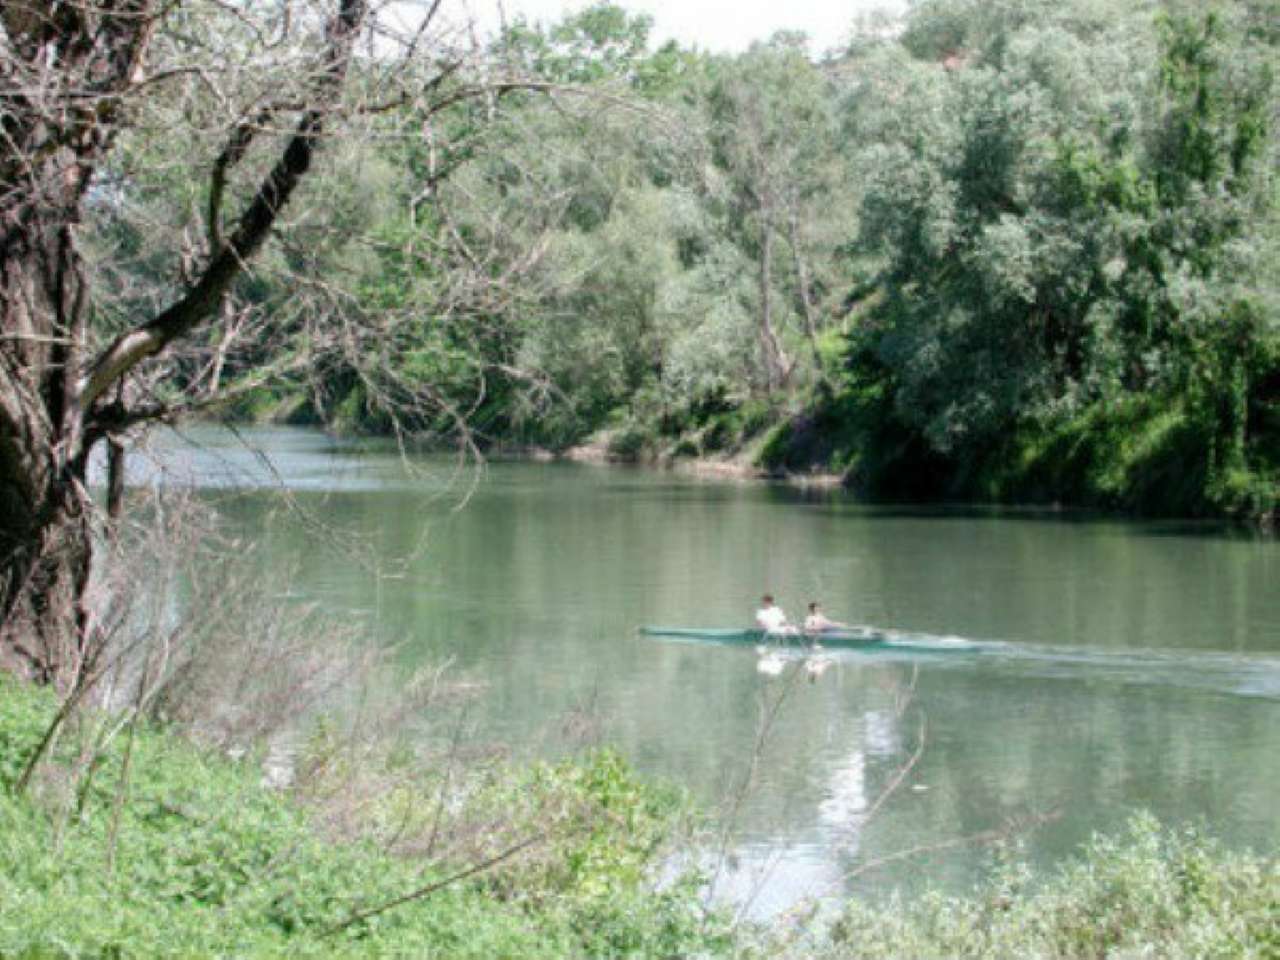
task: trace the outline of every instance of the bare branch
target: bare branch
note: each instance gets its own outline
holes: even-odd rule
[[[1003,826],[989,829],[933,843],[921,844],[868,861],[845,873],[842,880],[850,881],[866,873],[888,865],[922,855],[974,844],[989,844],[998,843],[1015,835],[1055,821],[1061,818],[1061,811],[1056,810],[1043,813],[1033,813],[1020,818],[1011,818]]]
[[[390,910],[424,898],[455,883],[485,871],[513,857],[524,850],[543,840],[545,835],[539,834],[527,838],[507,848],[494,856],[388,902],[354,914],[349,918],[322,931],[322,936],[330,937],[356,924]]]
[[[923,755],[926,745],[927,722],[925,715],[921,712],[917,746],[911,757],[900,767],[863,817],[861,821],[864,825],[874,817],[888,800],[895,794],[906,778],[918,763]]]
[[[279,214],[310,167],[329,107],[316,105],[303,114],[294,135],[241,218],[238,227],[223,249],[214,252],[212,261],[194,288],[183,298],[153,320],[118,337],[95,362],[76,388],[79,411],[86,413],[104,390],[143,360],[160,352],[211,314],[237,276],[267,238]],[[346,74],[352,49],[367,8],[367,0],[343,0],[337,18],[329,25],[329,45],[325,68],[313,91],[316,104],[323,104],[327,97],[336,97]]]

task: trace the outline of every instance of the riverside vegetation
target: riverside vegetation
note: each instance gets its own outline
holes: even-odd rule
[[[289,796],[263,786],[259,756],[234,761],[150,725],[97,757],[94,781],[70,779],[77,751],[56,755],[34,797],[17,797],[11,792],[24,758],[57,707],[50,691],[21,686],[0,678],[0,845],[6,867],[0,879],[0,958],[282,956],[562,957],[661,956],[719,953],[727,941],[727,923],[715,913],[706,914],[688,877],[656,890],[649,876],[685,820],[678,792],[641,784],[612,752],[598,752],[576,763],[547,764],[498,776],[469,798],[463,817],[502,836],[536,840],[515,852],[477,876],[449,882],[461,867],[426,855],[426,839],[440,789],[430,776],[392,755],[363,776],[396,781],[396,789],[366,797],[359,832],[334,837],[321,800],[337,781],[317,768],[334,763],[333,744],[318,735],[299,758],[299,783]],[[440,888],[397,905],[400,899],[438,884]],[[413,841],[423,845],[417,857],[404,854]]]
[[[107,664],[77,708],[67,713],[65,693],[0,677],[0,958],[289,956],[892,958],[897,957],[1270,957],[1280,945],[1280,861],[1222,848],[1206,835],[1135,819],[1128,837],[1096,839],[1076,860],[1038,877],[1019,863],[1016,834],[995,850],[989,879],[964,896],[832,904],[798,904],[788,915],[758,924],[706,900],[707,852],[725,845],[724,829],[695,810],[680,788],[644,781],[610,749],[581,749],[565,760],[527,765],[465,737],[460,719],[475,691],[432,668],[407,679],[328,616],[299,604],[281,573],[263,573],[243,544],[224,540],[217,515],[187,499],[164,494],[118,535],[130,583],[111,587],[116,604]],[[52,729],[58,735],[35,766],[32,760]],[[175,619],[172,598],[179,593],[185,616]]]
[[[1142,0],[1119,9],[1103,0],[921,0],[899,21],[870,17],[819,58],[798,35],[782,33],[734,56],[648,43],[649,21],[605,2],[549,26],[517,20],[481,42],[437,19],[437,3],[410,29],[367,0],[309,4],[197,2],[181,10],[148,0],[123,13],[104,0],[85,0],[49,11],[20,2],[4,18],[7,136],[0,149],[3,219],[0,443],[0,657],[47,680],[73,659],[95,552],[87,476],[94,448],[105,447],[120,479],[127,433],[195,411],[318,422],[332,428],[451,437],[472,451],[501,444],[565,449],[600,436],[622,458],[732,454],[776,470],[833,472],[872,498],[1030,501],[1267,521],[1275,514],[1280,428],[1277,165],[1276,0]]]
[[[264,576],[240,543],[220,541],[218,517],[191,502],[164,497],[151,508],[152,517],[122,532],[120,547],[138,554],[119,566],[148,588],[111,590],[131,603],[114,627],[109,665],[70,715],[58,691],[0,676],[0,957],[27,960],[151,957],[716,957],[849,960],[907,957],[1271,957],[1280,946],[1280,861],[1225,848],[1193,829],[1167,830],[1139,815],[1126,837],[1097,838],[1072,861],[1038,876],[1019,862],[1016,834],[995,849],[988,879],[966,895],[803,905],[766,923],[747,921],[705,899],[709,851],[724,844],[722,829],[698,813],[678,788],[644,781],[614,752],[597,747],[556,762],[520,764],[461,735],[460,713],[474,692],[438,671],[381,679],[382,657],[369,654],[327,617],[298,604],[278,574]],[[32,757],[53,728],[59,735],[32,773]],[[177,591],[187,615],[176,621],[169,600]]]
[[[0,14],[5,135],[0,156],[0,664],[45,687],[0,679],[0,957],[300,955],[573,956],[783,955],[876,956],[1271,956],[1277,951],[1277,866],[1140,823],[1127,845],[1098,844],[1059,877],[1032,884],[1009,868],[973,899],[850,908],[832,925],[756,932],[702,906],[697,871],[659,883],[662,870],[697,844],[681,795],[640,781],[610,752],[527,770],[414,753],[404,712],[367,727],[296,721],[343,699],[336,643],[305,618],[223,603],[252,593],[242,579],[205,582],[114,551],[122,523],[124,435],[144,424],[210,408],[370,431],[454,433],[464,444],[568,447],[603,433],[619,457],[746,454],[777,470],[833,469],[870,496],[1058,501],[1170,513],[1272,517],[1280,458],[1280,355],[1276,189],[1275,0],[1220,3],[921,0],[900,24],[872,17],[820,59],[787,33],[731,57],[648,43],[648,21],[605,3],[550,26],[517,22],[483,45],[375,23],[370,3],[8,3]],[[260,783],[274,736],[301,735],[287,789]],[[87,496],[92,451],[109,449],[107,516]]]
[[[806,914],[771,929],[733,928],[725,915],[703,909],[694,876],[656,888],[651,879],[670,840],[684,835],[685,808],[677,793],[639,783],[615,755],[603,751],[579,762],[545,765],[492,782],[469,803],[486,823],[500,809],[502,832],[538,834],[547,844],[531,859],[514,855],[489,872],[448,883],[457,870],[393,852],[415,805],[435,809],[436,785],[403,777],[405,761],[386,760],[402,787],[368,805],[363,836],[324,837],[319,783],[289,796],[263,786],[256,756],[234,762],[155,727],[139,731],[129,747],[135,771],[125,804],[117,803],[128,759],[122,741],[99,759],[100,771],[90,787],[64,796],[58,776],[74,764],[74,750],[61,755],[37,795],[19,798],[10,793],[24,754],[57,707],[52,693],[0,678],[0,846],[7,867],[0,877],[0,957],[28,960],[176,956],[668,957],[693,956],[863,958],[1062,957],[1266,958],[1280,950],[1280,866],[1273,860],[1225,851],[1197,834],[1165,832],[1138,818],[1129,837],[1097,841],[1053,876],[1035,881],[1009,856],[994,868],[989,884],[967,897],[850,905],[829,925],[808,927]],[[360,916],[441,882],[429,895],[364,918]],[[304,752],[304,771],[328,751]]]
[[[1280,295],[1277,290],[1275,4],[1269,0],[1200,4],[934,0],[913,4],[901,25],[873,18],[855,25],[851,40],[815,59],[801,38],[783,33],[733,57],[647,43],[647,21],[605,4],[548,27],[517,22],[493,46],[491,56],[547,83],[600,97],[591,108],[515,91],[488,114],[462,107],[442,119],[443,143],[349,148],[332,175],[380,198],[372,209],[346,211],[374,240],[319,250],[310,279],[345,274],[359,293],[349,309],[414,316],[396,350],[348,358],[247,394],[235,412],[380,432],[396,425],[379,364],[395,368],[398,390],[433,390],[439,408],[420,413],[429,426],[447,429],[464,409],[480,443],[567,448],[596,436],[616,459],[734,458],[775,471],[831,471],[867,497],[1056,503],[1171,515],[1227,514],[1263,521],[1275,513],[1280,462]],[[260,276],[249,302],[265,311],[298,301],[284,274]],[[455,165],[416,209],[425,170]],[[159,190],[163,218],[181,220],[180,198]],[[459,291],[460,274],[486,293],[478,302]]]

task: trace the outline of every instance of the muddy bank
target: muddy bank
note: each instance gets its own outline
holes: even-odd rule
[[[741,482],[756,481],[780,482],[806,489],[837,489],[844,486],[844,474],[830,472],[794,472],[766,469],[757,462],[759,449],[757,444],[731,453],[705,456],[685,456],[667,452],[643,452],[638,455],[619,455],[612,446],[610,434],[599,434],[582,444],[563,450],[557,458],[574,462],[597,464],[628,465],[667,470],[687,475]],[[551,456],[545,451],[540,451],[540,460]]]

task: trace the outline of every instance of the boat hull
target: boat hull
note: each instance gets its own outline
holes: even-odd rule
[[[803,647],[815,645],[836,648],[857,648],[881,646],[889,640],[889,633],[871,628],[857,628],[824,631],[813,633],[774,633],[756,629],[730,628],[724,629],[648,626],[640,628],[641,635],[663,639],[728,644],[763,644]]]
[[[774,651],[792,650],[806,655],[818,649],[830,651],[843,650],[864,651],[869,654],[895,656],[940,655],[980,655],[990,650],[1005,649],[1004,645],[975,641],[953,636],[939,636],[867,626],[857,626],[814,633],[775,634],[755,629],[733,628],[699,628],[646,626],[640,628],[639,634],[666,642],[730,646],[763,645]]]

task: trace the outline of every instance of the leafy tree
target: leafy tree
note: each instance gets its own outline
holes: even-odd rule
[[[805,236],[821,201],[833,195],[823,189],[832,163],[832,119],[824,79],[810,61],[801,38],[782,33],[767,44],[756,44],[743,56],[721,66],[708,98],[712,153],[728,184],[726,224],[756,266],[757,288],[754,306],[765,391],[772,391],[788,382],[794,365],[783,344],[781,319],[792,305],[778,297],[781,250],[789,244],[795,276],[791,289],[796,292],[804,329],[814,344],[819,324],[811,247]]]
[[[1244,467],[1250,388],[1270,362],[1265,264],[1273,254],[1274,216],[1264,157],[1275,155],[1266,121],[1273,106],[1263,52],[1247,32],[1214,16],[1155,20],[1146,7],[1122,17],[1095,4],[1000,3],[998,12],[955,1],[920,4],[901,40],[912,61],[893,51],[874,51],[847,123],[868,141],[859,161],[874,172],[864,197],[861,242],[883,254],[885,297],[871,324],[857,334],[853,358],[873,355],[892,385],[896,416],[936,451],[971,464],[1000,454],[1012,428],[1055,425],[1089,408],[1148,391],[1186,399],[1204,439],[1209,475]]]

